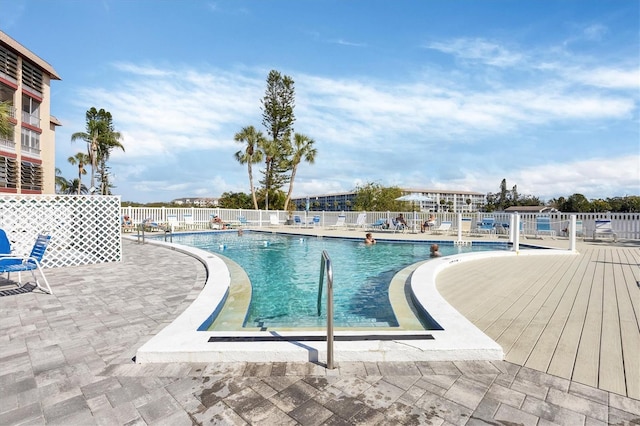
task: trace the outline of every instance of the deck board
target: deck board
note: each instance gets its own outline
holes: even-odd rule
[[[577,277],[580,281],[579,289],[573,302],[569,316],[547,370],[551,374],[568,379],[572,378],[576,358],[584,323],[591,290],[591,281],[595,268],[595,263],[591,258],[597,255],[596,251],[592,250],[584,254],[583,258],[586,264],[581,274],[579,273]]]
[[[624,247],[594,244],[582,248],[577,256],[533,256],[487,259],[457,265],[442,272],[437,279],[439,292],[458,310],[504,348],[505,360],[601,389],[640,399],[640,362],[638,356],[640,345],[640,290],[636,282],[640,279],[640,250],[636,247]]]
[[[624,369],[622,351],[620,316],[618,304],[619,300],[617,294],[619,291],[616,284],[616,275],[614,267],[614,262],[610,255],[613,253],[607,252],[604,262],[604,276],[614,278],[603,283],[603,308],[602,329],[600,359],[601,366],[599,374],[599,388],[621,394],[626,394],[626,387],[624,379]]]
[[[563,292],[555,306],[549,306],[554,310],[551,314],[538,341],[533,348],[526,362],[525,366],[541,371],[546,371],[557,348],[561,336],[570,316],[572,308],[579,290],[582,278],[580,270],[587,258],[586,257],[572,258],[569,266],[561,278],[558,288],[562,288]]]

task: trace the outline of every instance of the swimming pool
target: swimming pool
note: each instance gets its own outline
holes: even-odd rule
[[[394,275],[404,267],[429,258],[429,244],[422,242],[391,242],[379,241],[375,246],[366,246],[360,240],[246,232],[241,236],[234,232],[179,234],[172,236],[175,243],[191,246],[224,256],[238,263],[246,272],[251,282],[251,302],[242,327],[265,329],[308,327],[323,327],[326,323],[326,315],[317,316],[317,299],[321,252],[326,249],[332,261],[334,281],[334,323],[336,327],[398,327],[398,322],[390,303],[388,294],[389,284]],[[507,250],[509,245],[503,243],[468,246],[455,246],[451,244],[441,244],[440,250],[444,256],[474,251]]]

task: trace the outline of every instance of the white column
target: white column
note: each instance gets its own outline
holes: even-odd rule
[[[577,215],[573,214],[570,216],[569,235],[569,250],[572,251],[576,251],[576,216]]]
[[[517,212],[513,215],[515,216],[513,229],[514,234],[513,243],[513,248],[516,253],[519,253],[519,241],[520,235],[519,231],[520,221],[520,216]]]

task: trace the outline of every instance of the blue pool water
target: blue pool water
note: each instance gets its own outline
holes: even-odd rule
[[[240,265],[248,274],[252,287],[252,296],[244,327],[276,328],[281,327],[323,327],[326,323],[326,310],[321,316],[317,316],[317,301],[322,250],[326,250],[332,261],[334,283],[334,324],[338,327],[391,327],[399,326],[389,302],[388,292],[390,281],[397,272],[409,265],[429,258],[429,244],[412,242],[383,242],[379,240],[376,245],[368,246],[357,240],[246,232],[240,237],[234,232],[173,235],[174,243],[195,247],[228,257]],[[494,250],[506,250],[508,245],[500,243],[469,246],[439,245],[442,256],[473,251]]]

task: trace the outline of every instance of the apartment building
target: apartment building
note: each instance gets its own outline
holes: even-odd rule
[[[0,102],[8,101],[10,105],[9,120],[14,128],[13,138],[0,137],[0,193],[27,194],[55,194],[55,128],[61,124],[51,114],[50,82],[61,79],[52,66],[2,31],[0,31]]]
[[[416,207],[421,211],[430,211],[434,212],[443,211],[459,213],[466,212],[476,212],[481,210],[486,203],[485,194],[477,192],[436,189],[422,189],[402,188],[403,195],[414,194],[419,194],[430,198],[430,201],[421,201],[416,203]],[[344,192],[331,194],[317,195],[306,197],[295,197],[291,199],[294,205],[297,210],[305,210],[308,201],[309,206],[309,210],[318,211],[353,211],[355,202],[356,192]]]

